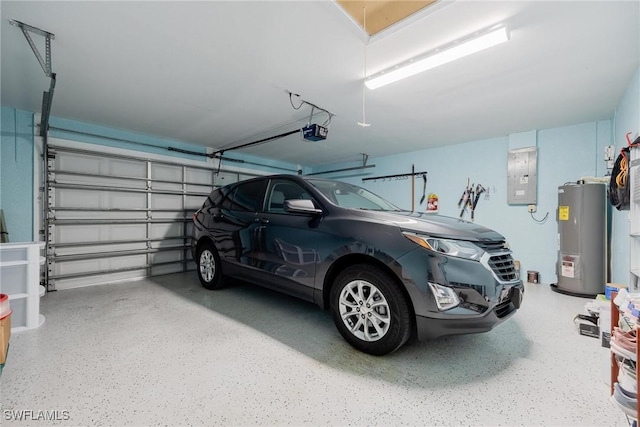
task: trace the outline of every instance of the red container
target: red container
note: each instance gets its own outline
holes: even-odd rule
[[[4,294],[0,294],[0,374],[6,360],[11,333],[11,317],[12,309],[11,311],[8,295]]]

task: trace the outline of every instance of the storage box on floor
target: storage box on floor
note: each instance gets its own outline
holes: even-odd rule
[[[583,335],[595,338],[602,339],[602,332],[606,331],[606,327],[607,323],[604,323],[602,317],[607,317],[605,312],[610,311],[609,300],[606,299],[605,295],[600,294],[595,299],[590,301],[585,304],[584,314],[577,314],[574,318],[578,332]]]
[[[580,334],[600,339],[602,347],[610,348],[610,338],[611,332],[610,328],[611,320],[611,308],[610,303],[612,294],[617,292],[627,286],[609,283],[605,287],[605,294],[598,294],[594,300],[590,301],[585,304],[585,314],[578,314],[574,319],[577,325],[578,330]]]
[[[4,294],[0,294],[0,376],[6,362],[10,339],[11,333],[11,311],[8,295]]]

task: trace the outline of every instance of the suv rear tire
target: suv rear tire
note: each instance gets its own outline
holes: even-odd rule
[[[197,270],[199,279],[203,287],[210,290],[220,289],[223,285],[221,265],[219,256],[214,246],[211,242],[205,242],[198,248],[197,255]]]
[[[394,279],[384,271],[374,266],[366,264],[359,264],[347,268],[338,275],[333,284],[330,296],[330,304],[333,320],[338,330],[345,340],[355,348],[369,354],[381,356],[397,350],[407,341],[411,333],[413,321],[410,307],[405,296]]]

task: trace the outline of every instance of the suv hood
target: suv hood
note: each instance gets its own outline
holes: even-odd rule
[[[471,222],[451,217],[415,212],[397,212],[356,210],[348,210],[352,215],[375,222],[397,225],[402,231],[410,231],[435,237],[455,239],[471,241],[504,241],[505,237],[491,229],[490,229]]]

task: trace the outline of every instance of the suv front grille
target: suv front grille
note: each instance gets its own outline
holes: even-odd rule
[[[500,280],[505,281],[512,281],[517,279],[517,274],[513,260],[511,254],[503,254],[497,255],[490,256],[488,263],[492,270]]]
[[[507,244],[504,240],[500,240],[496,241],[486,240],[488,241],[478,241],[472,242],[477,246],[483,249],[488,252],[494,252],[499,251],[508,250]]]

